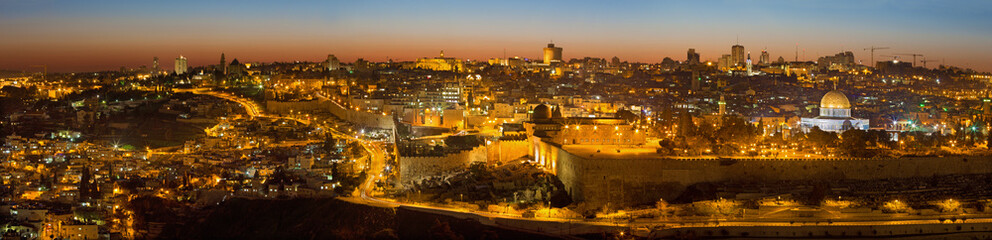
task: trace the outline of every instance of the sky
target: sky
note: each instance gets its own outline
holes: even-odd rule
[[[858,61],[870,62],[868,46],[890,47],[876,52],[875,60],[893,59],[892,54],[924,54],[930,61],[980,70],[992,72],[992,1],[907,0],[903,1],[784,0],[742,1],[439,1],[432,0],[402,1],[353,0],[345,1],[118,1],[0,0],[0,69],[37,71],[36,65],[47,65],[51,72],[75,72],[113,70],[125,67],[151,66],[152,58],[158,56],[163,69],[172,69],[174,59],[181,55],[187,57],[191,66],[217,64],[222,51],[229,61],[236,58],[243,62],[302,61],[322,61],[331,53],[345,63],[360,58],[375,61],[407,61],[422,57],[434,57],[443,49],[446,56],[475,60],[506,56],[540,59],[542,48],[552,41],[563,50],[564,59],[588,57],[619,58],[624,61],[655,63],[666,57],[684,61],[687,48],[695,48],[703,60],[716,60],[738,42],[756,59],[762,50],[767,50],[773,60],[778,58],[807,60],[851,50]],[[913,56],[902,55],[898,60],[911,61]]]

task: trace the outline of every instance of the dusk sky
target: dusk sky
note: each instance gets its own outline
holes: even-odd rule
[[[691,1],[445,1],[178,1],[108,1],[0,0],[0,69],[28,69],[30,65],[47,64],[50,71],[94,71],[151,65],[151,59],[158,55],[162,68],[171,70],[175,57],[185,55],[192,66],[218,63],[221,52],[240,61],[321,61],[329,54],[334,54],[345,63],[356,59],[409,61],[419,57],[435,56],[443,49],[447,56],[477,60],[506,55],[540,59],[541,49],[551,40],[564,49],[564,58],[598,57],[609,58],[616,56],[625,61],[660,62],[665,56],[684,61],[687,48],[695,48],[704,60],[715,60],[722,54],[728,54],[736,39],[755,57],[766,48],[773,60],[781,56],[792,61],[798,43],[800,59],[812,60],[844,50],[853,52],[858,60],[869,61],[869,52],[862,49],[875,45],[892,48],[876,52],[875,60],[893,59],[881,56],[902,53],[920,53],[932,60],[945,59],[947,64],[992,72],[992,1]],[[901,56],[900,60],[910,61],[912,56]]]

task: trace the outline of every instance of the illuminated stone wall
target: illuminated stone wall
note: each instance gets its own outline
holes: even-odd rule
[[[493,164],[496,163],[503,163],[529,155],[529,149],[530,149],[528,141],[524,140],[500,140],[493,142],[487,146],[488,155],[488,159],[487,163]]]
[[[427,178],[441,175],[447,173],[465,170],[472,162],[486,162],[487,150],[485,146],[480,146],[469,150],[443,156],[431,157],[409,156],[399,156],[398,160],[399,166],[400,179],[404,182],[417,181]]]
[[[811,239],[830,238],[880,238],[925,239],[987,239],[992,237],[992,226],[986,223],[965,223],[959,222],[944,224],[903,224],[858,226],[821,224],[815,225],[805,224],[786,227],[778,226],[750,226],[746,227],[736,226],[692,226],[676,228],[665,228],[654,231],[648,235],[653,239],[669,239],[684,236],[695,236],[699,238],[717,237],[722,238],[732,238],[737,237],[758,239],[763,238],[776,238],[780,239],[795,238]]]
[[[599,158],[595,156],[578,156],[545,143],[538,145],[538,149],[553,148],[554,154],[545,155],[549,165],[561,180],[574,200],[596,205],[632,205],[649,203],[660,198],[673,199],[682,193],[688,185],[705,182],[749,181],[812,180],[825,181],[846,179],[865,180],[897,178],[926,177],[957,174],[983,174],[992,173],[992,157],[938,157],[859,159],[773,159],[661,158]],[[539,150],[538,154],[546,154],[547,150]]]
[[[291,102],[271,101],[267,101],[265,106],[266,112],[276,114],[287,114],[291,111],[298,112],[329,112],[341,119],[359,126],[371,127],[387,129],[394,129],[394,124],[392,116],[348,109],[334,102],[330,101],[313,100],[311,101],[297,101]]]

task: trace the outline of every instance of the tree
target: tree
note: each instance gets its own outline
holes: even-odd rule
[[[659,210],[664,211],[668,209],[669,208],[669,204],[663,199],[659,199],[655,204],[655,207]]]
[[[957,212],[959,209],[960,211],[961,203],[955,200],[951,199],[946,199],[948,200],[939,201],[934,204],[940,211],[941,212],[946,213]]]
[[[855,129],[844,131],[841,135],[842,142],[839,145],[840,149],[846,152],[850,155],[856,157],[870,157],[869,154],[865,150],[869,141],[869,137],[867,132],[860,130],[856,130]]]
[[[901,201],[897,200],[892,200],[894,201],[885,202],[882,206],[881,208],[883,212],[888,213],[904,213],[909,211],[912,210],[907,204]]]
[[[890,148],[894,147],[894,141],[892,141],[892,137],[886,131],[882,130],[868,130],[867,133],[868,142],[869,146],[881,146]]]
[[[810,205],[817,205],[822,203],[826,197],[831,191],[829,185],[826,183],[815,183],[807,196],[802,196],[799,200],[803,201],[803,204]]]
[[[349,144],[349,152],[352,156],[353,158],[357,158],[363,155],[364,154],[364,150],[362,146],[357,142],[352,142],[350,143]]]
[[[659,215],[662,216],[671,216],[676,215],[677,210],[678,208],[672,206],[663,199],[659,199],[655,204],[656,209],[659,211]]]
[[[90,199],[91,187],[90,183],[91,181],[91,174],[88,167],[84,166],[81,171],[82,171],[81,175],[81,179],[79,183],[78,190],[79,194],[78,195],[78,200],[82,201]]]
[[[827,132],[822,130],[818,127],[812,127],[806,135],[807,140],[814,144],[824,147],[831,146],[835,144],[837,140],[837,135],[832,132]]]
[[[462,240],[464,238],[451,230],[449,223],[445,221],[443,222],[436,218],[434,225],[430,229],[431,239],[458,240]]]
[[[451,135],[445,138],[445,145],[451,148],[458,149],[470,149],[482,145],[483,141],[480,137],[473,135],[459,136]]]
[[[702,136],[694,136],[686,137],[685,142],[687,148],[691,149],[693,154],[702,154],[708,149],[712,150],[712,144],[710,140]]]
[[[751,142],[756,137],[757,128],[749,123],[743,118],[729,116],[723,118],[723,123],[715,133],[714,137],[718,139],[722,142],[742,144]]]

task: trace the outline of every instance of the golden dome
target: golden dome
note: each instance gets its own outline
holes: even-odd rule
[[[835,90],[829,92],[824,95],[820,102],[820,108],[843,109],[850,109],[851,105],[848,99],[845,94],[839,91]]]

